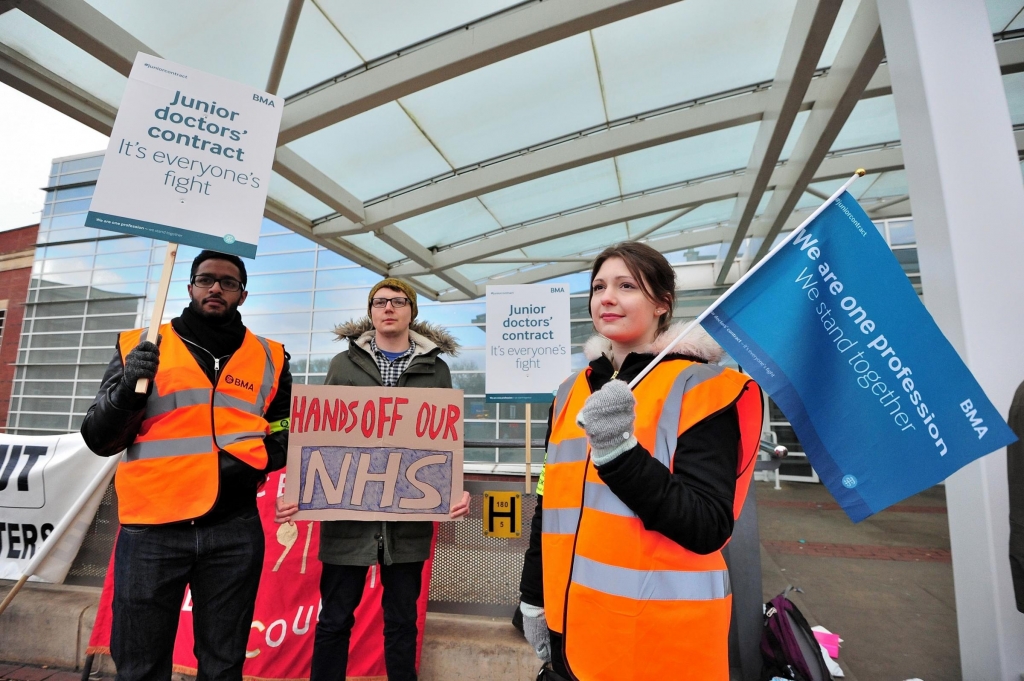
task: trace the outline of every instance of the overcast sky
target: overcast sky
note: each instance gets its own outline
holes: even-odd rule
[[[0,231],[38,223],[45,195],[40,189],[47,184],[51,158],[106,149],[107,137],[0,82]]]

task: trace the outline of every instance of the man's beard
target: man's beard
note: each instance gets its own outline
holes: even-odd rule
[[[192,298],[190,304],[192,311],[204,319],[213,322],[226,322],[234,319],[238,307],[238,303],[230,304],[222,298],[220,298],[225,307],[221,312],[207,312],[202,307],[202,298],[199,302]]]

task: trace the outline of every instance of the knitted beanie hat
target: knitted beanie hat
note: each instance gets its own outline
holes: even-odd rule
[[[402,291],[408,298],[410,302],[412,314],[412,319],[416,318],[418,313],[417,300],[417,295],[414,289],[410,285],[403,281],[396,278],[387,278],[374,285],[369,294],[368,299],[368,315],[371,314],[372,300],[376,293],[382,288],[388,288]]]

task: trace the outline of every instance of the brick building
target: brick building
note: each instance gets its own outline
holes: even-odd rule
[[[38,224],[0,233],[0,431],[5,431],[11,394],[23,317],[34,257]]]

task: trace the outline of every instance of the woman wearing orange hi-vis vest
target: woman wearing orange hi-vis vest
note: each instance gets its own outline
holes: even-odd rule
[[[658,679],[727,680],[731,593],[729,576],[721,550],[730,537],[748,487],[762,427],[763,403],[760,389],[748,376],[717,365],[723,351],[700,329],[688,336],[630,390],[628,385],[682,329],[670,327],[676,275],[664,256],[646,245],[628,242],[607,249],[596,258],[591,275],[590,312],[598,335],[586,344],[589,366],[567,379],[558,390],[550,415],[546,461],[521,586],[525,634],[546,664],[540,678],[588,681]]]

